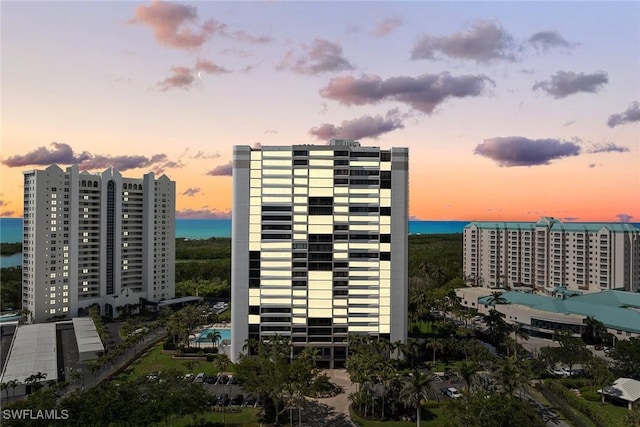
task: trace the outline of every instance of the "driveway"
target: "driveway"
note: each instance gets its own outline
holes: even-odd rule
[[[342,388],[343,392],[333,397],[323,398],[308,398],[302,411],[302,420],[305,426],[332,427],[356,427],[350,418],[349,409],[350,402],[348,398],[349,394],[356,391],[356,387],[351,381],[349,375],[345,369],[332,369],[323,371],[330,377],[331,381]]]

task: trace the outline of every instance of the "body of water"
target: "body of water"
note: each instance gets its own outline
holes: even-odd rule
[[[207,337],[209,333],[214,333],[214,330],[220,334],[220,342],[231,339],[231,328],[211,328],[205,330],[200,333],[195,342],[211,342],[211,340]]]
[[[214,237],[231,237],[231,219],[176,219],[176,238],[203,239]],[[409,234],[441,234],[462,233],[464,227],[470,221],[409,221]],[[0,218],[0,241],[3,243],[13,243],[22,241],[22,218]]]

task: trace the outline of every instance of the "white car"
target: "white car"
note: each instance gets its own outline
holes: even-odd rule
[[[455,399],[462,397],[461,393],[455,388],[454,387],[450,387],[446,389],[446,393],[448,397]]]

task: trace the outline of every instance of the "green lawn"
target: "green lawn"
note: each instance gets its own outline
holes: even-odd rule
[[[236,425],[246,427],[256,427],[260,426],[259,416],[260,408],[243,408],[241,412],[235,413],[225,413],[225,426],[231,426]],[[199,420],[210,422],[222,423],[222,414],[217,412],[212,413],[208,411],[208,413],[196,415],[196,426]],[[186,416],[179,419],[174,419],[168,424],[173,427],[182,427],[191,426],[193,420],[191,416]]]
[[[169,370],[174,369],[181,374],[189,373],[184,360],[173,360],[171,354],[162,354],[162,342],[152,348],[140,358],[131,364],[127,370],[116,379],[121,380],[134,380],[139,377],[148,375],[154,372],[161,371],[165,372]],[[203,371],[208,376],[217,374],[218,372],[213,362],[199,361],[195,361],[194,367],[191,373],[196,374]],[[234,367],[230,365],[227,370],[232,371]]]
[[[622,406],[618,406],[610,403],[601,404],[600,401],[593,401],[585,399],[586,402],[596,411],[603,415],[606,419],[610,427],[626,427],[625,418],[628,412],[628,408]],[[586,387],[581,388],[581,392],[588,390],[595,392],[600,387],[594,386]]]

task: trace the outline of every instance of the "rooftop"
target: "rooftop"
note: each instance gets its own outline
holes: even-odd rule
[[[40,373],[46,374],[46,381],[58,379],[57,372],[56,323],[44,323],[42,324],[25,325],[17,328],[11,346],[0,382],[5,383],[14,380],[24,383],[27,378],[33,375]]]
[[[575,296],[564,299],[518,292],[506,292],[501,295],[508,303],[523,305],[543,311],[567,314],[576,314],[593,318],[601,322],[604,326],[614,329],[640,333],[640,293],[621,291],[608,290],[599,292]],[[486,304],[488,296],[479,299],[479,303]]]

